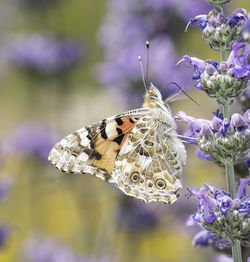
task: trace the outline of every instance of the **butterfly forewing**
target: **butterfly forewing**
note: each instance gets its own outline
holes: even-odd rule
[[[79,130],[69,135],[64,138],[54,146],[49,155],[49,160],[61,171],[69,173],[90,173],[110,182],[115,182],[111,175],[113,171],[115,161],[128,136],[135,125],[139,116],[147,112],[140,110],[133,110],[123,114],[100,121]]]

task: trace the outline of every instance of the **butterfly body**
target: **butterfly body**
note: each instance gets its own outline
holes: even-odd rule
[[[133,196],[148,202],[157,200],[172,204],[177,198],[177,192],[181,187],[181,179],[182,167],[185,163],[186,159],[186,152],[184,146],[181,141],[177,136],[176,125],[169,108],[164,103],[158,89],[151,84],[150,88],[146,94],[142,108],[133,110],[95,123],[79,130],[67,136],[54,146],[49,155],[49,159],[59,170],[70,173],[89,173],[109,182],[113,183],[127,195]]]

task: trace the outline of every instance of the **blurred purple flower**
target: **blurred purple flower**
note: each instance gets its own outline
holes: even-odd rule
[[[163,88],[169,83],[175,81],[184,88],[188,88],[190,81],[188,77],[188,72],[183,68],[175,67],[179,56],[176,50],[173,40],[178,38],[180,34],[184,29],[185,21],[189,14],[194,12],[194,6],[197,11],[208,10],[208,4],[198,1],[193,4],[191,0],[185,1],[159,0],[153,2],[140,0],[136,1],[129,0],[125,1],[119,0],[108,0],[108,11],[103,24],[100,29],[99,37],[100,41],[104,48],[104,61],[98,67],[100,82],[111,89],[113,91],[118,93],[117,98],[121,97],[121,101],[131,104],[137,104],[142,101],[142,95],[144,91],[139,63],[137,57],[141,55],[145,68],[147,57],[145,43],[146,40],[150,40],[150,51],[149,72],[148,79],[158,87],[163,89],[163,96],[169,95],[177,90],[174,86]]]
[[[38,74],[45,75],[52,75],[63,71],[70,68],[80,60],[83,54],[82,46],[75,41],[68,39],[62,39],[53,37],[49,35],[43,35],[35,34],[31,35],[21,35],[9,37],[6,41],[5,46],[6,59],[18,67],[31,71]]]
[[[206,247],[210,245],[211,244],[212,234],[213,236],[212,232],[208,231],[204,229],[202,230],[195,235],[192,241],[192,245],[195,246]]]
[[[14,182],[13,176],[10,174],[2,174],[0,177],[0,202],[5,201],[8,196],[8,194],[10,190],[11,187],[13,186]]]
[[[36,236],[28,240],[24,248],[24,255],[29,262],[109,262],[114,260],[106,257],[102,257],[98,259],[94,259],[86,256],[75,254],[71,248],[62,242],[56,241],[48,237],[42,236]]]
[[[7,225],[0,224],[0,249],[2,249],[5,245],[10,233],[10,227]]]
[[[124,227],[129,231],[133,233],[138,233],[139,231],[152,229],[155,225],[157,225],[158,220],[157,215],[153,206],[154,205],[149,205],[137,200],[134,200],[126,198],[122,198],[119,207],[117,215],[117,222],[120,226]]]
[[[233,258],[227,255],[221,254],[217,256],[215,260],[215,262],[233,262]]]
[[[11,134],[8,139],[6,143],[9,148],[10,153],[14,154],[29,155],[33,155],[43,160],[47,160],[47,157],[51,149],[58,139],[58,135],[48,129],[47,127],[37,123],[28,123],[23,125]]]
[[[199,159],[212,160],[214,159],[208,154],[205,154],[202,150],[201,151],[199,147],[196,153]]]

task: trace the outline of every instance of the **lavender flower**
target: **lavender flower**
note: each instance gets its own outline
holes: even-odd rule
[[[58,135],[52,132],[46,127],[40,124],[34,123],[28,123],[23,125],[9,136],[7,143],[7,145],[11,154],[32,155],[37,157],[42,160],[46,160],[49,152],[58,139]]]
[[[14,183],[14,180],[12,175],[8,174],[2,174],[0,177],[0,202],[2,202],[6,200],[8,196],[10,190]]]
[[[24,255],[26,259],[30,262],[66,262],[109,262],[114,260],[106,257],[102,257],[99,259],[94,259],[90,257],[76,254],[72,251],[70,247],[63,243],[58,241],[56,241],[51,238],[43,236],[36,236],[28,240],[24,248]]]
[[[152,229],[153,227],[157,225],[158,219],[157,215],[155,211],[154,206],[151,206],[142,202],[141,202],[126,198],[122,198],[124,199],[121,199],[121,204],[118,211],[117,216],[117,221],[119,225],[120,226],[124,227],[129,231],[133,233],[137,233],[140,231]]]
[[[243,41],[246,43],[250,44],[250,13],[248,13],[248,18],[243,34]]]
[[[201,119],[196,119],[187,115],[183,111],[178,112],[175,118],[183,120],[189,123],[189,131],[184,134],[191,138],[193,142],[197,142],[197,143],[202,151],[206,156],[202,157],[200,153],[201,158],[209,158],[209,156],[224,163],[227,161],[231,161],[234,163],[241,161],[246,158],[247,153],[250,146],[250,132],[249,128],[250,120],[250,111],[248,110],[242,115],[236,113],[232,115],[230,119],[225,118],[217,111],[212,121]],[[197,140],[193,139],[197,137]]]
[[[80,60],[82,56],[82,47],[75,41],[68,39],[60,39],[53,37],[49,35],[44,35],[35,34],[31,35],[22,35],[9,37],[6,42],[5,49],[6,57],[8,61],[19,67],[38,74],[45,75],[52,75],[63,71],[70,68]]]
[[[8,225],[0,224],[0,249],[2,249],[6,244],[7,240],[9,237],[10,231],[10,227]]]
[[[215,262],[233,262],[233,258],[230,256],[221,254],[217,256],[215,260]]]
[[[223,13],[213,10],[207,15],[199,15],[195,17],[190,19],[186,29],[186,32],[189,25],[198,22],[198,26],[202,29],[203,37],[212,49],[219,51],[222,47],[228,50],[230,49],[234,41],[239,40],[245,28],[247,18],[247,14],[245,10],[241,8],[242,9],[236,9],[229,17],[225,17]]]
[[[248,57],[250,53],[250,44],[239,43],[235,42],[232,47],[233,48],[227,61],[219,63],[212,60],[204,61],[198,58],[185,55],[182,60],[179,61],[179,63],[185,61],[186,63],[194,68],[194,73],[192,78],[196,81],[194,85],[199,89],[204,91],[211,97],[216,98],[222,103],[229,99],[239,95],[241,91],[247,87],[249,76],[250,78],[250,66],[248,63]]]
[[[145,66],[146,64],[146,55],[145,40],[151,40],[150,57],[149,80],[159,87],[162,87],[164,96],[176,91],[176,87],[172,86],[164,89],[165,86],[172,81],[181,80],[179,84],[185,87],[189,86],[188,72],[180,68],[175,67],[178,56],[175,46],[172,39],[177,39],[179,35],[177,30],[182,31],[181,24],[184,26],[185,18],[190,14],[196,11],[208,10],[208,4],[195,0],[190,1],[158,0],[153,2],[140,0],[136,1],[108,0],[108,12],[100,31],[99,35],[100,41],[105,50],[105,60],[98,68],[101,83],[110,88],[114,92],[122,93],[122,96],[118,94],[117,97],[122,97],[122,102],[126,101],[130,104],[138,104],[141,100],[143,90],[141,73],[137,57],[141,55]]]
[[[209,243],[209,239],[214,235],[221,238],[217,243],[217,247],[229,247],[236,239],[240,240],[242,245],[245,245],[245,240],[250,236],[250,196],[246,195],[246,189],[247,185],[250,185],[250,179],[240,179],[240,185],[235,199],[231,198],[229,193],[206,184],[199,190],[196,188],[188,189],[189,193],[187,196],[196,198],[197,204],[197,210],[192,217],[193,221],[209,232],[200,233],[196,238],[196,243],[204,242],[202,243]]]

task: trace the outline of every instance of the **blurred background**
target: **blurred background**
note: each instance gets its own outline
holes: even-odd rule
[[[183,176],[184,189],[180,193],[180,198],[172,205],[157,203],[146,204],[141,201],[124,195],[113,186],[89,175],[68,175],[60,172],[47,161],[48,152],[59,139],[76,130],[95,121],[123,112],[129,109],[140,107],[144,90],[140,69],[137,57],[141,55],[145,68],[146,62],[145,40],[151,41],[150,52],[149,79],[162,90],[164,98],[178,91],[171,86],[164,88],[172,80],[182,86],[201,106],[197,107],[190,99],[181,99],[169,104],[174,114],[182,110],[195,117],[211,119],[218,106],[203,93],[192,87],[192,72],[183,66],[175,66],[185,53],[205,59],[219,59],[218,53],[211,51],[202,39],[200,29],[191,26],[188,33],[183,33],[189,18],[199,14],[207,14],[212,7],[202,0],[101,0],[97,1],[85,0],[1,0],[0,5],[0,192],[0,262],[14,261],[41,262],[92,262],[103,261],[108,262],[219,261],[211,248],[196,249],[192,247],[192,238],[199,229],[186,227],[185,222],[195,209],[194,201],[185,199],[186,187],[199,187],[206,183],[219,187],[225,186],[224,170],[211,161],[197,159],[195,146],[187,145],[188,157]],[[249,11],[250,5],[249,0],[236,0],[227,6],[226,13],[230,14],[234,8],[243,7]],[[240,112],[240,108],[235,102],[233,111]]]

